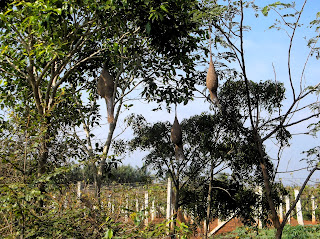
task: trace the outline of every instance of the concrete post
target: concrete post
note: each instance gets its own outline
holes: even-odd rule
[[[77,199],[80,200],[81,196],[81,195],[82,191],[81,193],[82,187],[82,183],[83,182],[79,181],[77,183]]]
[[[140,211],[139,210],[139,201],[137,197],[136,199],[136,212]]]
[[[289,211],[290,207],[290,200],[289,195],[286,195],[285,197],[286,209],[286,213]],[[291,223],[291,216],[289,216],[287,221],[288,221],[289,226]]]
[[[151,220],[152,222],[155,218],[156,211],[155,208],[155,202],[156,201],[152,200],[151,213]]]
[[[280,199],[281,201],[279,205],[279,217],[281,223],[283,220],[283,209],[282,200],[282,196],[280,196]]]
[[[148,196],[148,191],[146,191],[145,194],[145,225],[148,225],[148,207],[149,209],[148,203],[148,199],[149,201]]]
[[[166,219],[169,220],[171,219],[172,213],[171,215],[172,209],[171,207],[172,203],[172,185],[171,178],[168,178],[167,193],[167,202],[166,215]]]
[[[300,225],[304,225],[302,212],[301,201],[300,199],[299,199],[296,205],[296,209],[298,224]],[[294,190],[295,196],[295,198],[297,198],[299,191],[300,190]]]
[[[313,194],[311,197],[312,211],[312,223],[315,224],[316,222],[316,218],[315,211],[317,207],[315,203],[315,198]]]
[[[260,217],[262,214],[262,206],[260,205],[258,209],[258,218],[256,220],[258,224],[258,228],[261,229],[262,229],[262,222],[260,218]],[[259,186],[257,188],[257,194],[259,195],[260,201],[259,203],[262,203],[262,188],[263,187]]]

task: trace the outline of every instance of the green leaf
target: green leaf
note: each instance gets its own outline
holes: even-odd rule
[[[107,239],[111,239],[113,236],[113,230],[112,229],[108,229],[105,233],[104,238]]]
[[[11,9],[7,10],[4,14],[4,16],[11,12],[13,10]]]
[[[167,4],[165,3],[164,3],[160,5],[160,7],[163,11],[168,13],[169,12],[167,8]]]
[[[270,9],[270,7],[269,6],[265,6],[262,10],[262,14],[265,16],[267,16]]]
[[[148,22],[145,27],[146,29],[147,34],[150,34],[151,30],[151,26],[150,22]]]

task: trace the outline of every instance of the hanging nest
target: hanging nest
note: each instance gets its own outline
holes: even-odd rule
[[[215,69],[212,59],[212,56],[210,56],[210,60],[209,67],[207,74],[206,81],[206,85],[210,93],[210,98],[213,103],[217,105],[219,103],[217,95],[218,82],[218,78]]]
[[[103,98],[105,98],[107,107],[108,122],[111,123],[115,122],[114,121],[114,102],[113,98],[114,88],[114,81],[112,76],[111,76],[106,68],[106,66],[104,66],[101,74],[98,80],[97,85],[97,91],[99,95]]]
[[[175,146],[175,151],[176,159],[183,159],[184,157],[183,149],[182,138],[182,132],[181,127],[178,121],[177,116],[175,116],[175,119],[171,129],[171,140],[172,142]]]
[[[174,122],[171,129],[171,139],[172,143],[179,146],[182,145],[182,132],[181,127],[178,121],[177,117],[175,117]]]

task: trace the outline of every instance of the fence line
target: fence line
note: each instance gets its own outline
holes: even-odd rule
[[[101,195],[101,197],[108,199],[104,206],[106,206],[112,215],[118,215],[119,218],[123,218],[126,223],[129,219],[129,212],[135,211],[136,213],[141,212],[144,218],[144,224],[146,225],[158,218],[164,218],[169,221],[172,219],[173,212],[174,194],[171,178],[169,178],[166,185],[162,184],[144,185],[144,187],[133,185],[112,185],[104,186]],[[316,223],[317,198],[313,195],[307,197],[303,195],[296,205],[296,209],[288,219],[287,223],[291,225],[291,216],[297,216],[297,220],[300,225],[304,225],[304,220],[302,212],[303,208],[311,210],[310,214],[312,218],[312,223]],[[281,201],[283,198],[284,204],[281,202],[278,208],[278,212],[280,221],[283,221],[283,215],[286,214],[290,207],[290,201],[293,202],[298,194],[298,190],[294,189],[294,195],[287,195],[281,196]],[[83,194],[92,191],[90,184],[85,187],[79,181],[76,186],[76,194],[79,201]],[[256,215],[257,226],[262,229],[262,223],[259,215],[261,215],[263,209],[259,207]],[[182,209],[185,220],[187,220],[191,223],[195,222],[194,211],[190,216],[186,215],[186,211]],[[218,227],[210,231],[214,232],[227,222],[221,222]],[[257,192],[262,199],[262,188],[258,188]]]

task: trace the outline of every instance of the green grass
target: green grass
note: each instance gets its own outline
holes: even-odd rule
[[[261,229],[259,230],[255,228],[251,227],[240,227],[235,230],[235,231],[222,235],[215,236],[214,238],[221,239],[270,239],[274,238],[275,233],[275,229]],[[320,238],[320,225],[295,226],[286,225],[283,231],[283,234],[282,238],[285,239],[313,239]]]

